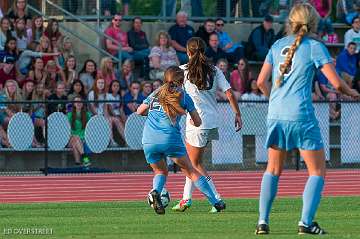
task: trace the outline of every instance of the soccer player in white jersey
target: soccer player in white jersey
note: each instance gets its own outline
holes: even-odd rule
[[[309,176],[304,189],[302,214],[298,226],[298,233],[320,235],[326,232],[313,220],[319,204],[324,183],[325,171],[325,156],[321,134],[312,104],[312,82],[316,69],[320,69],[337,91],[355,98],[359,98],[359,94],[354,90],[350,89],[345,82],[340,79],[335,70],[329,53],[325,45],[314,38],[317,30],[318,15],[315,9],[309,4],[296,4],[289,14],[288,25],[289,35],[275,42],[269,51],[258,78],[258,85],[265,96],[269,97],[269,107],[267,119],[267,139],[265,145],[268,149],[268,165],[262,179],[259,203],[259,218],[255,234],[269,234],[269,216],[272,204],[277,192],[279,177],[282,171],[284,161],[287,151],[297,148],[305,162],[308,170]],[[269,83],[270,76],[272,76],[272,88]]]
[[[207,144],[212,140],[218,139],[219,115],[217,110],[216,93],[218,87],[226,94],[231,107],[235,115],[234,125],[236,131],[240,130],[242,126],[241,115],[238,105],[230,86],[222,72],[222,71],[208,61],[205,55],[205,43],[201,38],[193,37],[187,43],[187,54],[189,57],[189,63],[180,67],[185,70],[185,78],[184,87],[187,94],[191,97],[200,116],[202,123],[200,127],[194,127],[190,122],[190,118],[187,114],[185,135],[186,147],[188,155],[194,168],[198,170],[203,175],[207,177],[207,179],[217,198],[221,198],[217,192],[213,182],[202,163],[202,157]],[[183,199],[178,204],[173,207],[173,210],[182,212],[191,206],[192,193],[194,189],[194,185],[190,179],[186,178],[184,189]],[[213,207],[210,211],[215,212],[219,211]]]

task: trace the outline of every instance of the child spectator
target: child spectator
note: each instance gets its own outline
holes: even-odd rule
[[[59,65],[64,69],[66,60],[71,56],[74,56],[75,54],[72,46],[72,42],[70,37],[66,36],[62,36],[58,42],[58,46],[56,50],[61,53],[60,54],[58,58],[57,57]]]
[[[237,99],[240,99],[241,95],[245,92],[245,88],[249,81],[252,77],[252,73],[249,68],[248,61],[244,58],[243,58],[239,60],[238,64],[237,69],[232,72],[230,78],[230,83],[235,95]]]
[[[106,87],[108,87],[112,81],[116,80],[116,78],[114,66],[112,59],[109,57],[105,57],[101,59],[100,68],[97,75],[100,78],[105,79]]]
[[[331,18],[332,0],[311,0],[310,2],[314,7],[317,11],[320,17],[318,25],[318,33],[319,37],[324,39],[325,41],[331,43],[336,43],[334,42],[333,42],[334,30],[332,24]]]
[[[195,34],[195,36],[200,37],[206,44],[209,48],[209,39],[211,34],[215,33],[215,24],[214,20],[210,19],[207,19],[202,26],[199,26],[198,30]]]
[[[171,47],[170,42],[170,37],[167,32],[163,31],[161,31],[157,34],[156,41],[155,45],[156,44],[151,50],[151,52],[149,56],[151,69],[150,72],[150,76],[149,74],[151,80],[162,79],[163,79],[164,73],[167,68],[171,66],[177,66],[180,64],[176,54],[176,51]]]
[[[97,67],[96,62],[91,59],[89,59],[85,61],[85,62],[82,69],[81,69],[79,74],[79,78],[83,83],[85,88],[85,92],[88,93],[90,91],[94,84],[97,74]]]
[[[5,81],[4,90],[5,101],[9,102],[13,102],[22,101],[21,91],[16,81],[12,79]],[[3,124],[6,129],[10,120],[15,114],[21,110],[21,106],[22,105],[14,103],[16,104],[7,104],[7,106],[5,110],[5,117],[3,121]]]
[[[358,16],[357,16],[352,19],[352,29],[347,30],[344,36],[344,40],[345,48],[347,47],[350,42],[355,42],[357,46],[356,53],[359,53],[360,49],[360,17]]]
[[[87,151],[85,143],[85,128],[87,123],[91,117],[91,113],[87,111],[85,106],[82,101],[84,100],[79,96],[74,97],[74,106],[72,107],[72,111],[67,114],[68,119],[71,126],[71,137],[69,143],[69,145],[72,149],[74,156],[76,165],[80,165],[82,159],[85,167],[90,166],[90,162],[87,154],[84,153]]]
[[[6,17],[2,17],[0,21],[0,51],[4,51],[6,42],[9,37],[11,37],[10,24],[10,19]]]
[[[16,44],[16,38],[15,38],[11,36],[6,40],[4,51],[2,51],[0,52],[0,56],[1,58],[6,57],[11,57],[16,60],[18,59],[19,53]]]
[[[43,58],[36,58],[33,63],[33,67],[31,71],[29,73],[29,78],[34,81],[36,85],[40,83],[44,84],[47,76],[46,70],[45,72],[44,67],[44,63],[42,59]]]
[[[56,62],[52,60],[49,60],[45,67],[45,70],[47,74],[45,81],[45,86],[47,90],[47,95],[49,95],[49,93],[54,93],[58,83],[60,82],[64,84],[65,82],[65,76],[63,70],[57,68]]]
[[[49,102],[50,101],[66,101],[67,99],[67,98],[65,94],[65,84],[62,82],[57,82],[55,92],[48,97]],[[61,112],[65,114],[66,112],[66,103],[55,103],[57,102],[52,103],[50,102],[48,105],[47,111],[48,115],[52,114],[54,112]]]
[[[124,112],[126,116],[128,116],[134,112],[136,112],[138,106],[142,103],[145,98],[141,93],[140,90],[140,82],[136,81],[132,81],[130,85],[130,91],[124,95]]]
[[[84,85],[81,80],[74,80],[72,83],[71,87],[68,94],[67,99],[70,101],[74,100],[76,96],[80,96],[82,99],[86,99],[86,95]]]
[[[163,80],[157,79],[153,81],[152,85],[153,91],[157,90],[158,89],[162,86],[163,82],[161,81]]]
[[[0,90],[2,90],[4,85],[7,80],[16,79],[15,60],[13,57],[9,56],[6,56],[1,59],[0,70]]]
[[[152,92],[153,91],[152,84],[150,81],[143,81],[141,84],[141,93],[144,98],[147,98]]]
[[[63,71],[64,72],[65,80],[64,82],[66,87],[66,91],[68,92],[74,80],[78,79],[78,76],[76,70],[76,58],[73,56],[69,56],[65,61],[65,67]]]
[[[346,49],[343,49],[336,59],[337,64],[336,65],[336,70],[341,77],[346,81],[350,88],[353,85],[352,80],[354,77],[356,73],[358,58],[357,60],[356,49],[356,43],[352,42],[351,42],[347,45]]]
[[[29,41],[28,43],[34,42],[36,43],[40,43],[40,39],[41,37],[44,33],[43,19],[42,16],[35,16],[32,21],[32,27],[28,29],[27,28],[27,33]]]
[[[217,61],[216,65],[223,73],[227,81],[230,82],[230,74],[228,70],[228,61],[224,58],[222,58]],[[227,100],[227,96],[226,95],[221,89],[217,89],[216,94],[216,99],[220,101],[224,101]]]
[[[48,38],[49,38],[51,47],[52,49],[56,48],[59,40],[62,35],[60,31],[59,30],[59,23],[57,19],[50,19],[48,23],[48,25],[45,30],[44,35],[45,36]]]
[[[126,120],[126,118],[123,109],[123,105],[122,98],[120,94],[120,85],[119,81],[116,80],[110,83],[108,99],[112,101],[114,101],[109,104],[109,115],[116,118],[116,119],[120,121],[123,127]]]
[[[266,99],[267,98],[263,95],[262,94],[257,85],[257,83],[256,79],[251,79],[247,82],[244,93],[241,97],[241,100],[246,101],[265,101]],[[245,103],[246,106],[256,106],[256,103]]]
[[[131,82],[135,81],[135,77],[133,71],[134,66],[134,62],[133,61],[128,59],[129,60],[125,60],[122,66],[122,75],[120,83],[121,96],[123,97],[128,90],[129,90]]]

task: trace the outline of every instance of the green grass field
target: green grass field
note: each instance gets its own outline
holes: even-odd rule
[[[258,201],[253,199],[226,200],[228,207],[225,212],[218,214],[209,214],[210,205],[205,201],[195,201],[192,208],[184,213],[173,213],[169,207],[165,216],[156,215],[152,209],[144,202],[72,203],[11,204],[0,204],[0,238],[143,238],[147,239],[154,238],[204,238],[208,239],[217,238],[223,239],[230,238],[259,238],[253,234],[257,218],[257,211]],[[317,219],[320,223],[329,233],[325,238],[360,238],[359,232],[360,212],[360,197],[327,197],[322,200]],[[300,217],[301,199],[297,198],[277,199],[274,205],[271,218],[271,234],[265,238],[296,238],[297,223]],[[53,234],[44,236],[14,235],[14,233],[7,235],[5,233],[20,228],[47,228],[53,230]],[[170,206],[176,202],[172,201]]]

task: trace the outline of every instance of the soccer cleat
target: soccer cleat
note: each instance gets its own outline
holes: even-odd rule
[[[270,230],[268,225],[266,224],[258,224],[255,231],[255,235],[260,235],[269,234]]]
[[[298,233],[299,235],[308,234],[319,235],[326,234],[326,232],[322,229],[320,227],[317,222],[313,222],[311,226],[308,226],[304,224],[301,222],[299,222]]]
[[[88,157],[84,157],[83,160],[83,166],[87,168],[88,167],[92,164],[91,163]]]
[[[160,195],[156,190],[153,190],[150,194],[152,198],[153,206],[154,209],[157,214],[165,214],[165,210],[161,200]]]
[[[212,209],[210,211],[211,213],[215,213],[220,212],[226,209],[226,205],[224,201],[220,199],[217,203],[214,204]]]
[[[182,212],[183,212],[187,209],[191,207],[192,203],[192,200],[190,199],[185,199],[187,200],[181,199],[183,200],[180,200],[178,204],[177,204],[173,207],[172,208],[173,211]]]

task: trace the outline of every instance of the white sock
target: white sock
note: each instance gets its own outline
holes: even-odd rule
[[[217,191],[215,187],[214,183],[211,177],[209,176],[206,177],[206,178],[210,187],[215,195],[216,199],[220,199],[220,195]]]
[[[184,186],[183,199],[183,200],[190,199],[192,198],[192,194],[195,189],[195,185],[194,184],[190,178],[186,177],[186,181]]]

